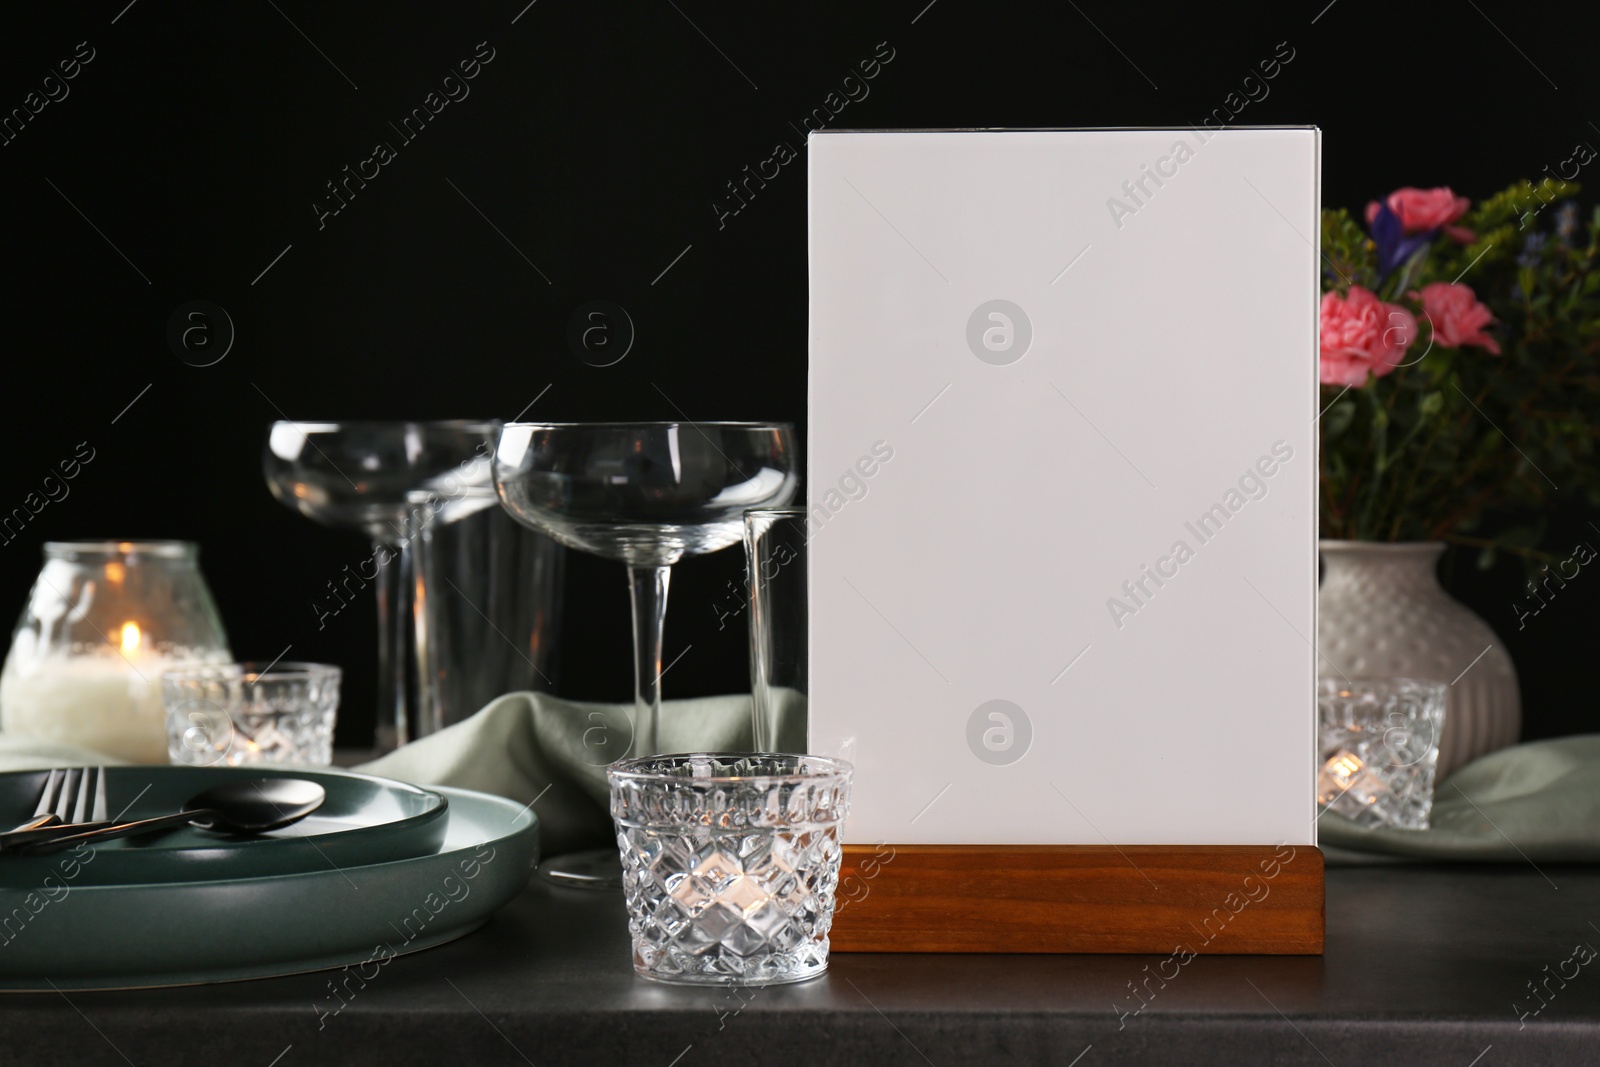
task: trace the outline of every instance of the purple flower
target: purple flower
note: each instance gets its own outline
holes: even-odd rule
[[[1576,229],[1577,221],[1577,205],[1571,201],[1566,201],[1557,209],[1555,229],[1559,239],[1565,242],[1571,239]]]
[[[1547,239],[1547,235],[1537,231],[1532,231],[1525,235],[1523,249],[1516,259],[1516,263],[1522,267],[1531,268],[1539,266],[1541,254]]]
[[[1371,234],[1376,246],[1380,279],[1385,278],[1433,240],[1439,232],[1438,227],[1409,235],[1405,234],[1401,218],[1386,204],[1380,204],[1371,221]]]

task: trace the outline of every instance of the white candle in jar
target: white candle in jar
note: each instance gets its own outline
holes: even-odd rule
[[[177,664],[172,658],[146,646],[139,625],[129,620],[99,654],[47,653],[41,656],[12,655],[0,677],[0,706],[5,712],[0,728],[7,732],[78,746],[135,763],[167,763],[165,715],[161,686],[161,672]],[[19,640],[32,635],[18,634]]]

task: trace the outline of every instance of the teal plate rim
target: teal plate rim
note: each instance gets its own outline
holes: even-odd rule
[[[173,847],[133,850],[120,841],[97,853],[111,859],[113,865],[147,866],[151,861],[174,865],[173,875],[160,881],[187,884],[213,880],[236,880],[230,877],[215,879],[183,877],[192,862],[249,864],[288,847],[297,849],[308,843],[315,852],[355,838],[365,841],[381,836],[386,839],[425,833],[427,825],[448,819],[449,799],[435,788],[335,767],[309,767],[282,765],[202,768],[179,765],[119,765],[105,767],[106,772],[121,777],[143,774],[216,775],[227,778],[299,778],[320,782],[326,779],[348,780],[391,793],[410,794],[426,807],[413,814],[387,821],[352,825],[320,833],[283,836],[220,836],[192,841]],[[31,869],[44,869],[56,853],[45,853],[35,857],[0,856],[0,864],[22,864]],[[0,772],[0,784],[50,773],[48,768]],[[134,885],[150,883],[156,879],[135,876],[125,881],[84,885]],[[17,889],[0,879],[0,892]],[[131,811],[127,818],[143,817]],[[138,797],[128,807],[137,806]]]

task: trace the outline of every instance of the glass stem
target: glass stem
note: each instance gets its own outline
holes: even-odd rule
[[[440,645],[446,636],[435,622],[442,616],[432,597],[438,588],[437,555],[431,523],[433,514],[427,504],[412,507],[408,521],[413,532],[404,550],[411,555],[409,568],[412,590],[414,645],[417,668],[416,709],[409,721],[415,726],[412,739],[442,730],[443,714],[439,667],[444,661]]]
[[[634,634],[635,672],[635,708],[632,741],[627,756],[658,755],[658,725],[660,706],[661,651],[671,567],[631,566],[629,574]]]
[[[403,607],[407,602],[405,586],[406,555],[400,549],[381,541],[374,541],[374,559],[376,563],[375,587],[378,621],[378,671],[379,701],[376,736],[379,750],[389,751],[407,743],[411,739],[406,713],[406,620],[403,616]]]

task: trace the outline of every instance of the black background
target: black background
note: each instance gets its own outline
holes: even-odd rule
[[[259,468],[271,419],[514,417],[548,386],[529,419],[785,419],[804,425],[806,303],[803,157],[719,226],[713,202],[780,140],[799,145],[794,127],[885,41],[894,56],[834,123],[841,127],[1185,125],[1199,121],[1284,41],[1295,56],[1240,122],[1316,124],[1324,129],[1324,203],[1356,208],[1400,185],[1445,185],[1476,198],[1565,160],[1578,140],[1600,143],[1594,14],[1492,0],[1395,6],[1344,0],[1248,6],[1081,3],[730,4],[693,0],[316,5],[297,0],[214,3],[114,0],[9,11],[0,44],[0,112],[9,112],[84,40],[96,57],[0,154],[6,355],[0,509],[9,512],[84,440],[97,457],[0,555],[0,612],[20,609],[46,539],[167,537],[197,540],[236,655],[333,661],[348,668],[341,742],[364,743],[372,725],[375,628],[369,603],[317,625],[312,604],[329,580],[370,553],[358,535],[320,528],[270,499]],[[1512,562],[1480,575],[1467,554],[1446,560],[1446,584],[1494,625],[1520,667],[1529,737],[1590,730],[1592,697],[1579,687],[1599,638],[1600,579],[1580,576],[1520,632],[1512,608],[1523,576]],[[743,570],[736,550],[677,567],[666,641],[669,697],[734,691],[747,685],[743,618],[719,630],[716,602]],[[566,696],[625,700],[631,689],[623,568],[572,554],[559,677]],[[638,330],[633,352],[615,367],[589,367],[565,343],[572,310],[595,298],[624,305]],[[166,325],[176,307],[199,298],[225,307],[238,330],[231,353],[211,368],[186,366],[167,346]],[[389,130],[482,43],[495,57],[411,144]],[[396,144],[399,156],[320,229],[312,202],[381,140]],[[1552,550],[1600,537],[1576,505],[1552,516]]]

